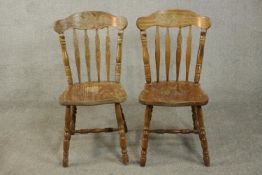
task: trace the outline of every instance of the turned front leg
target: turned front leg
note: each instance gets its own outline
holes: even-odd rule
[[[197,108],[197,116],[199,124],[199,130],[198,128],[199,133],[199,137],[201,142],[201,146],[203,151],[203,157],[204,165],[206,166],[210,166],[210,161],[208,149],[208,143],[207,141],[205,129],[203,115],[202,108],[203,107],[199,106]]]
[[[119,103],[116,103],[115,106],[116,117],[118,125],[120,138],[120,145],[122,153],[122,160],[124,164],[128,164],[128,158],[126,142],[125,133],[125,128],[124,123],[121,112],[121,107]]]
[[[147,105],[145,110],[144,119],[144,126],[142,139],[141,144],[141,153],[140,164],[141,166],[145,166],[146,162],[146,158],[148,145],[149,132],[149,128],[152,115],[152,111],[153,107]]]
[[[70,127],[71,117],[70,110],[70,106],[66,106],[65,113],[65,119],[64,136],[63,153],[63,166],[66,167],[68,166],[68,155],[70,143],[71,136]]]

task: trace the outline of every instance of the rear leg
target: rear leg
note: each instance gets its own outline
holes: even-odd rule
[[[197,117],[199,124],[199,129],[198,127],[200,142],[201,140],[201,145],[203,152],[203,157],[204,165],[206,166],[210,166],[210,161],[208,149],[208,143],[207,141],[205,128],[204,123],[202,108],[203,107],[199,106],[197,108]]]
[[[125,118],[121,104],[120,103],[121,112],[124,123],[125,132],[126,132],[127,134],[128,130],[126,123]]]

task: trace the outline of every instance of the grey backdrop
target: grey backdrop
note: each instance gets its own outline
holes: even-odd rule
[[[183,173],[188,174],[231,174],[255,174],[261,171],[261,128],[262,72],[261,68],[262,62],[262,0],[223,0],[219,1],[191,0],[180,1],[156,0],[49,0],[42,1],[29,0],[0,0],[0,58],[0,105],[1,119],[0,126],[1,130],[0,139],[0,174],[24,174],[30,172],[34,174],[79,174],[88,172],[102,174],[177,174]],[[212,168],[204,168],[201,163],[201,151],[197,137],[193,136],[154,135],[150,138],[148,166],[144,168],[140,168],[137,163],[139,156],[139,141],[142,127],[144,106],[138,104],[137,99],[139,92],[143,87],[144,79],[143,66],[139,33],[135,24],[137,17],[147,15],[155,11],[174,8],[189,9],[211,18],[213,27],[208,31],[201,83],[210,98],[210,103],[205,107],[206,125],[209,141],[212,164]],[[125,167],[118,161],[119,155],[118,134],[78,136],[73,137],[70,153],[70,168],[66,169],[61,168],[63,129],[63,108],[58,105],[57,98],[66,85],[58,39],[52,27],[55,20],[63,18],[73,13],[86,10],[100,10],[127,17],[129,24],[125,32],[124,38],[123,61],[121,81],[128,94],[128,100],[124,104],[124,109],[130,131],[127,136],[129,145],[130,165]],[[158,127],[191,126],[190,109],[155,108],[152,126]],[[79,125],[85,127],[90,126],[115,125],[114,111],[112,106],[79,109]]]

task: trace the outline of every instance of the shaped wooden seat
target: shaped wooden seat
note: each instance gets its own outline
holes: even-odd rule
[[[71,136],[76,133],[84,134],[87,133],[94,133],[118,131],[120,138],[120,145],[122,152],[122,160],[124,164],[128,164],[128,157],[126,145],[125,132],[127,132],[127,128],[122,108],[120,103],[124,102],[126,98],[126,93],[120,83],[122,52],[122,45],[124,29],[127,27],[127,18],[115,16],[105,12],[95,11],[87,11],[85,12],[76,13],[64,19],[59,20],[55,22],[54,29],[59,35],[59,38],[61,47],[64,66],[68,86],[59,99],[60,104],[65,106],[65,120],[63,154],[63,166],[68,167],[68,155]],[[85,106],[106,104],[113,103],[115,106],[115,111],[118,128],[106,128],[84,129],[75,129],[77,106]],[[73,41],[73,46],[77,76],[77,81],[73,81],[73,78],[71,69],[70,60],[68,55],[65,37],[65,32],[69,32],[69,29],[72,29]],[[116,46],[115,73],[115,79],[110,81],[111,63],[111,42],[110,33],[112,29],[117,33]],[[101,67],[100,36],[99,32],[105,32],[105,52],[104,59],[106,71],[106,80],[101,82],[101,73],[100,69]],[[89,30],[93,30],[95,43],[95,68],[97,76],[95,79],[91,76],[92,70],[91,72],[92,55],[90,52],[89,33],[93,32]],[[86,81],[83,81],[82,72],[79,41],[83,41],[84,59],[87,75]],[[79,40],[79,32],[83,31],[83,40]]]
[[[143,135],[141,141],[141,152],[140,165],[145,167],[148,144],[149,133],[158,133],[187,134],[191,133],[198,134],[200,139],[203,152],[203,159],[206,166],[210,165],[208,146],[204,124],[202,108],[202,105],[206,105],[208,101],[208,97],[201,89],[199,83],[202,66],[202,62],[204,53],[204,47],[207,30],[211,25],[211,20],[207,17],[201,16],[192,11],[175,9],[176,10],[168,10],[158,11],[146,17],[141,17],[137,19],[137,26],[140,31],[141,41],[143,49],[143,59],[146,84],[144,89],[139,96],[139,101],[146,106],[144,117],[144,124]],[[152,116],[153,106],[190,106],[192,110],[193,125],[193,129],[150,129],[150,123]],[[192,27],[200,28],[200,35],[199,46],[197,54],[195,69],[194,81],[189,81],[189,77],[191,60],[192,40]],[[155,63],[156,81],[152,82],[151,69],[147,37],[147,29],[151,28],[155,27],[156,31],[154,36],[155,42]],[[186,40],[185,59],[185,81],[180,81],[180,72],[182,60],[182,51],[183,33],[181,29],[188,28]],[[165,32],[165,56],[164,61],[160,59],[161,43],[160,35],[164,28]],[[176,47],[171,47],[173,37],[170,37],[170,30],[177,27],[177,35],[176,40],[172,43],[176,43]],[[164,62],[165,74],[165,81],[160,81],[160,63]],[[175,63],[175,80],[170,82],[170,69],[173,62]],[[172,48],[175,48],[175,61],[171,61],[172,55]]]
[[[145,86],[144,90],[140,93],[139,98],[140,103],[144,104],[145,105],[166,106],[189,106],[204,105],[208,103],[208,97],[202,90],[199,85],[192,82],[184,82],[168,81],[163,81],[161,82],[154,82],[149,84],[145,84]]]
[[[125,91],[122,87],[121,84],[113,82],[85,82],[87,83],[75,84],[73,86],[69,87],[69,89],[64,91],[62,95],[60,96],[59,101],[61,105],[67,105],[86,106],[95,105],[117,103],[121,103],[125,101],[127,96]]]

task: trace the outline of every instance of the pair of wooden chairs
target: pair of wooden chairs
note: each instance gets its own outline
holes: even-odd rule
[[[211,26],[210,18],[201,16],[189,10],[166,10],[164,11],[158,11],[146,17],[141,17],[137,19],[137,26],[140,31],[143,50],[143,56],[145,76],[146,81],[144,89],[140,94],[139,101],[146,106],[144,118],[144,125],[143,134],[141,142],[141,154],[140,165],[144,166],[146,162],[146,157],[149,133],[178,133],[187,134],[191,133],[198,134],[200,139],[203,152],[203,159],[206,166],[210,165],[207,142],[204,124],[202,108],[208,101],[207,95],[201,90],[199,82],[200,78],[207,29]],[[128,26],[126,17],[118,17],[104,12],[94,11],[86,11],[88,12],[76,13],[66,18],[55,22],[54,29],[59,35],[65,72],[67,79],[68,87],[59,98],[60,104],[65,106],[65,116],[63,164],[64,167],[68,166],[68,154],[71,135],[78,133],[82,134],[87,133],[94,133],[118,131],[120,136],[120,145],[122,152],[122,160],[124,164],[128,163],[127,147],[125,134],[128,130],[122,108],[121,103],[125,101],[127,97],[126,93],[120,83],[122,52],[122,45],[124,29]],[[152,115],[153,106],[190,106],[192,109],[193,129],[150,129],[150,122]],[[77,106],[84,106],[101,105],[104,104],[114,104],[118,128],[75,129]],[[192,41],[192,25],[200,29],[200,39],[196,62],[194,80],[189,82],[189,76],[191,59]],[[156,27],[155,40],[155,51],[156,81],[152,81],[149,54],[147,43],[147,35],[146,30],[152,27]],[[73,42],[77,76],[77,81],[73,83],[72,73],[64,34],[68,29],[72,29],[73,33]],[[169,30],[174,27],[178,28],[178,33],[176,41],[177,45],[176,50],[176,62],[175,81],[170,80],[171,54],[171,39]],[[116,59],[114,80],[111,80],[111,44],[109,32],[109,28],[117,29]],[[166,28],[165,45],[165,80],[160,80],[160,28]],[[188,27],[185,60],[186,66],[185,81],[180,81],[180,66],[182,54],[182,28]],[[95,33],[95,60],[97,79],[91,79],[91,57],[88,30],[93,29]],[[100,75],[101,59],[99,30],[105,29],[105,56],[106,80],[102,81]],[[83,38],[87,77],[87,81],[82,79],[79,39],[77,31],[83,30]]]

